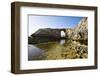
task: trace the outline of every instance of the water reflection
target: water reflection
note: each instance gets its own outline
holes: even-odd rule
[[[61,46],[62,45],[65,43],[65,39],[61,39],[60,42]]]
[[[55,40],[57,41],[52,41],[52,40],[47,42],[45,41],[41,43],[33,44],[29,44],[28,47],[28,60],[42,60],[45,56],[45,51],[52,51],[50,52],[55,51],[57,50],[58,52],[61,48],[61,44],[62,46],[64,44],[66,40],[64,39],[57,40],[59,39]],[[58,48],[59,46],[59,50]]]
[[[81,44],[81,42],[79,42],[67,39],[49,39],[51,38],[46,39],[42,38],[44,39],[40,38],[36,38],[40,40],[35,41],[35,43],[33,42],[32,44],[28,44],[28,60],[49,60],[64,59],[70,59],[83,58],[87,58],[87,53],[88,55],[87,49],[87,45]],[[76,49],[77,48],[79,49]]]
[[[39,56],[42,56],[44,52],[45,51],[33,45],[29,44],[28,47],[28,59],[31,60],[38,60],[42,58]]]

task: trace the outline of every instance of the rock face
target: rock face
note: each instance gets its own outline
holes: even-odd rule
[[[60,36],[60,31],[57,29],[45,28],[44,29],[40,29],[35,32],[35,33],[31,35],[32,37],[37,36],[52,37],[59,38]]]
[[[56,41],[60,39],[61,37],[61,30],[64,30],[65,32],[65,29],[56,29],[46,28],[42,28],[44,29],[40,29],[36,31],[36,32],[31,35],[32,36],[28,38],[28,42],[29,44],[33,44],[42,43],[50,41]]]
[[[69,28],[67,29],[66,30],[66,38],[71,38],[73,31],[74,33],[73,29]]]
[[[87,18],[83,18],[79,23],[73,30],[73,32],[71,38],[74,40],[88,40],[88,27]]]

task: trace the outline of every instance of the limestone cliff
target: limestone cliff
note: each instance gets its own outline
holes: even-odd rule
[[[66,38],[71,38],[73,31],[74,33],[73,29],[69,28],[67,28],[66,31]]]
[[[88,38],[88,27],[87,18],[83,18],[79,23],[73,30],[73,32],[71,36],[72,39],[75,40],[87,40]]]

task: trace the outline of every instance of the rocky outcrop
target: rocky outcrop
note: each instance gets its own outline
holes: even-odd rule
[[[83,58],[87,58],[88,56],[88,49],[87,45],[82,45],[78,42],[76,41],[68,40],[66,44],[64,44],[64,46],[66,49],[67,50],[62,50],[62,54],[61,52],[62,58],[63,56],[65,60],[66,58],[69,59]]]
[[[39,36],[50,37],[59,38],[60,36],[60,31],[57,29],[45,28],[37,30],[34,34],[30,35],[33,37],[36,36],[38,37]]]
[[[73,32],[71,36],[72,39],[75,40],[88,40],[88,27],[87,18],[83,18],[79,23],[73,30]]]
[[[66,30],[66,38],[71,38],[73,31],[74,33],[73,29],[69,28],[67,29]]]

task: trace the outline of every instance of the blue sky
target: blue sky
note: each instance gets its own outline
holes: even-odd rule
[[[77,25],[79,22],[83,17],[79,17],[69,16],[50,16],[36,15],[29,15],[29,30],[28,28],[29,32],[28,36],[29,36],[33,33],[35,32],[40,28],[74,28],[76,25],[77,27]]]

